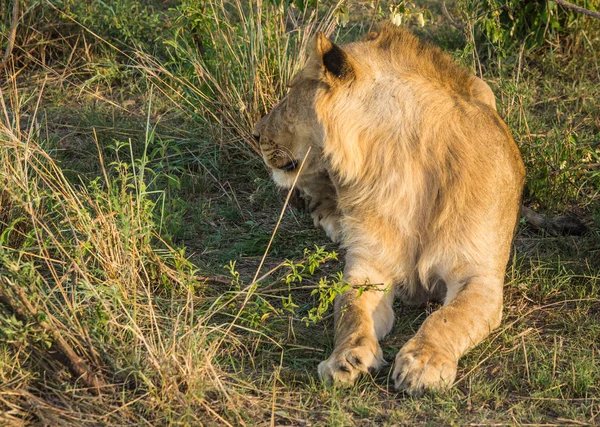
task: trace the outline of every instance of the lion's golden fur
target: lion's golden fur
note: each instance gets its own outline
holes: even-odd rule
[[[460,67],[443,51],[394,26],[384,24],[379,31],[360,41],[339,47],[319,33],[305,67],[293,80],[289,95],[254,127],[266,154],[269,144],[288,146],[293,160],[301,159],[308,145],[316,147],[307,171],[314,165],[333,180],[340,224],[342,244],[347,250],[344,278],[354,285],[374,284],[381,289],[358,294],[354,289],[336,299],[336,341],[334,353],[318,367],[323,379],[350,384],[363,372],[381,367],[384,363],[378,341],[392,329],[394,316],[392,305],[394,294],[411,303],[439,296],[445,305],[428,318],[413,338],[398,352],[393,375],[397,387],[413,394],[450,385],[455,379],[458,358],[488,335],[501,321],[503,279],[519,210],[524,169],[519,150],[496,111],[494,97],[488,85]]]

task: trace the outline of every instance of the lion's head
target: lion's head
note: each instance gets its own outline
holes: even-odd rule
[[[334,243],[339,240],[341,231],[340,224],[340,213],[337,206],[337,195],[323,156],[323,129],[317,118],[314,103],[315,94],[320,83],[318,79],[308,78],[305,72],[298,73],[289,85],[289,93],[266,115],[254,127],[253,134],[259,143],[264,161],[271,170],[273,179],[280,188],[287,189],[291,188],[295,181],[295,192],[300,203],[291,204],[309,211],[316,226],[321,226]]]
[[[280,186],[286,188],[291,187],[300,166],[306,156],[303,167],[303,176],[323,170],[322,155],[322,149],[323,131],[317,120],[314,105],[314,97],[316,90],[317,81],[303,78],[303,73],[299,73],[289,85],[290,89],[288,95],[281,100],[276,106],[255,125],[253,135],[259,142],[264,161],[268,167],[272,169],[273,179]]]

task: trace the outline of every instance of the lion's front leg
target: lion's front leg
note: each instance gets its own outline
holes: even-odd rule
[[[347,260],[347,265],[345,277],[348,282],[354,285],[367,285],[367,289],[359,295],[358,289],[353,289],[337,297],[335,304],[335,348],[331,356],[319,365],[318,371],[321,378],[328,383],[334,383],[342,385],[352,385],[360,375],[371,370],[377,370],[386,364],[378,341],[382,338],[391,330],[394,318],[392,306],[394,293],[390,286],[392,280],[364,264],[358,265]]]
[[[499,326],[502,313],[502,295],[503,281],[501,277],[481,277],[471,277],[465,281],[458,280],[448,284],[448,292],[445,306],[430,315],[423,324],[415,336],[408,341],[397,354],[393,374],[396,389],[403,390],[412,395],[419,395],[424,391],[450,387],[456,378],[458,360],[461,356],[488,336],[492,330]]]

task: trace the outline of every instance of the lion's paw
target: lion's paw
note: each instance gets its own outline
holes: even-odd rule
[[[404,390],[410,395],[419,395],[428,390],[436,390],[448,388],[452,385],[456,377],[457,371],[457,359],[446,351],[434,345],[419,342],[415,340],[409,340],[399,352],[396,357],[393,375],[396,390]]]
[[[378,370],[387,363],[383,358],[382,351],[377,343],[375,352],[371,346],[361,346],[336,349],[330,357],[319,364],[318,371],[320,378],[328,384],[334,383],[338,385],[347,386],[351,386],[359,376],[371,370]]]
[[[319,220],[319,222],[326,234],[331,240],[332,242],[337,243],[340,241],[341,234],[341,230],[340,219],[338,215],[330,215],[326,217]]]

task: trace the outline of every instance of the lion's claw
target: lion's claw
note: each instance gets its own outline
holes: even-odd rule
[[[328,384],[334,383],[338,385],[347,386],[351,386],[359,376],[371,370],[376,370],[381,368],[386,363],[383,358],[381,350],[377,344],[376,351],[367,346],[336,349],[332,355],[326,360],[319,364],[318,371],[320,378]]]

